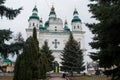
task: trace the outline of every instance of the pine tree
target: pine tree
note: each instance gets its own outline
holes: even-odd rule
[[[68,41],[65,45],[65,47],[62,53],[62,59],[61,57],[62,60],[61,65],[62,63],[61,69],[62,71],[74,73],[72,72],[79,72],[84,70],[85,69],[83,65],[84,64],[83,59],[83,55],[82,51],[81,51],[78,43],[73,37],[72,33],[70,33],[70,36]]]
[[[48,42],[46,41],[45,41],[43,46],[42,47],[41,52],[46,55],[48,62],[48,71],[49,71],[53,70],[53,66],[54,56],[52,55],[52,51],[50,50],[48,46]]]
[[[99,51],[95,52],[92,52],[90,56],[94,61],[98,61],[99,62],[99,66],[106,69],[106,68],[109,70],[105,70],[104,74],[112,76],[112,80],[120,80],[120,53],[119,55],[120,51],[120,35],[118,35],[120,31],[120,26],[119,28],[120,22],[120,1],[118,0],[90,0],[92,1],[96,1],[96,3],[90,4],[89,5],[90,9],[90,12],[94,13],[93,14],[93,16],[91,16],[99,21],[98,23],[88,24],[87,24],[89,28],[94,35],[93,40],[90,44],[93,49],[97,49]]]
[[[0,16],[3,17],[4,16],[8,18],[9,19],[14,19],[20,12],[21,9],[22,11],[22,8],[15,9],[9,8],[4,5],[6,0],[0,0]]]

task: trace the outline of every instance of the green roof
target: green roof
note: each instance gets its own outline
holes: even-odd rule
[[[53,14],[56,15],[54,6],[52,4],[51,10],[49,15]]]
[[[37,11],[38,13],[38,8],[37,10],[36,5],[33,9],[33,11]]]
[[[8,62],[12,62],[12,61],[8,59],[4,59],[3,62],[10,63]]]
[[[50,11],[50,14],[49,15],[53,14],[56,15],[55,11]]]
[[[33,13],[32,16],[29,17],[29,19],[38,19],[39,21],[39,16],[35,13]]]
[[[72,20],[72,22],[81,22],[80,18],[78,16],[74,16]]]
[[[39,29],[41,30],[45,30],[46,29],[42,26],[44,25],[39,25]]]
[[[78,14],[78,11],[76,9],[73,13],[73,15],[76,14]]]
[[[64,30],[70,31],[70,30],[67,25],[66,27],[65,25]]]
[[[45,27],[48,27],[49,25],[49,20],[45,22]]]

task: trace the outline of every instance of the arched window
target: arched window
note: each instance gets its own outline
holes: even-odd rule
[[[38,23],[36,26],[38,27]]]
[[[78,26],[77,26],[78,28],[80,27]]]
[[[29,27],[31,27],[31,23],[29,23]]]
[[[57,31],[57,26],[55,26],[55,31]]]
[[[77,26],[74,26],[74,30],[76,27]]]
[[[35,26],[35,23],[33,23],[33,26]]]

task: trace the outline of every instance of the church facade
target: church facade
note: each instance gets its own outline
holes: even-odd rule
[[[72,33],[74,38],[78,43],[80,45],[80,49],[85,50],[85,46],[84,33],[86,32],[82,31],[82,23],[79,17],[79,14],[77,10],[75,9],[73,12],[73,19],[71,19],[71,30],[70,29],[68,26],[67,20],[66,19],[64,23],[62,20],[63,19],[58,18],[55,12],[55,9],[52,5],[52,7],[49,14],[48,19],[45,23],[44,25],[43,22],[41,18],[39,18],[38,14],[38,10],[36,6],[35,6],[32,11],[32,15],[30,16],[28,20],[29,24],[28,28],[26,29],[27,37],[32,36],[33,32],[33,28],[36,27],[37,31],[37,37],[39,42],[39,46],[40,48],[44,45],[44,41],[47,40],[49,48],[51,49],[49,50],[52,50],[54,58],[55,56],[55,61],[59,62],[57,63],[61,62],[60,57],[62,56],[60,55],[65,46],[65,44],[68,40],[70,32],[71,31]]]

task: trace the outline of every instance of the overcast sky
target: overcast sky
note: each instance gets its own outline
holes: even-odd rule
[[[95,21],[96,20],[89,18],[92,16],[90,12],[89,14],[89,8],[86,6],[90,3],[89,0],[6,0],[5,5],[12,8],[16,8],[23,7],[23,9],[19,15],[13,20],[7,20],[4,16],[3,19],[0,19],[0,29],[8,29],[10,28],[14,33],[15,34],[19,32],[21,32],[22,33],[24,38],[26,39],[26,33],[25,29],[28,28],[28,19],[30,15],[31,17],[32,11],[32,10],[34,7],[36,5],[38,9],[38,14],[43,20],[43,24],[46,20],[47,21],[51,6],[52,6],[52,4],[54,5],[57,16],[58,17],[62,19],[64,21],[66,18],[67,20],[70,28],[71,24],[71,21],[73,17],[73,12],[75,8],[78,10],[80,19],[81,19],[82,23],[83,23],[82,25],[83,29],[86,33],[85,34],[85,42],[87,51],[86,53],[87,55],[89,51],[90,53],[90,49],[91,50],[89,45],[88,44],[91,40],[92,35],[88,28],[84,25],[84,23],[91,23]],[[89,59],[85,59],[88,60],[89,62]]]

